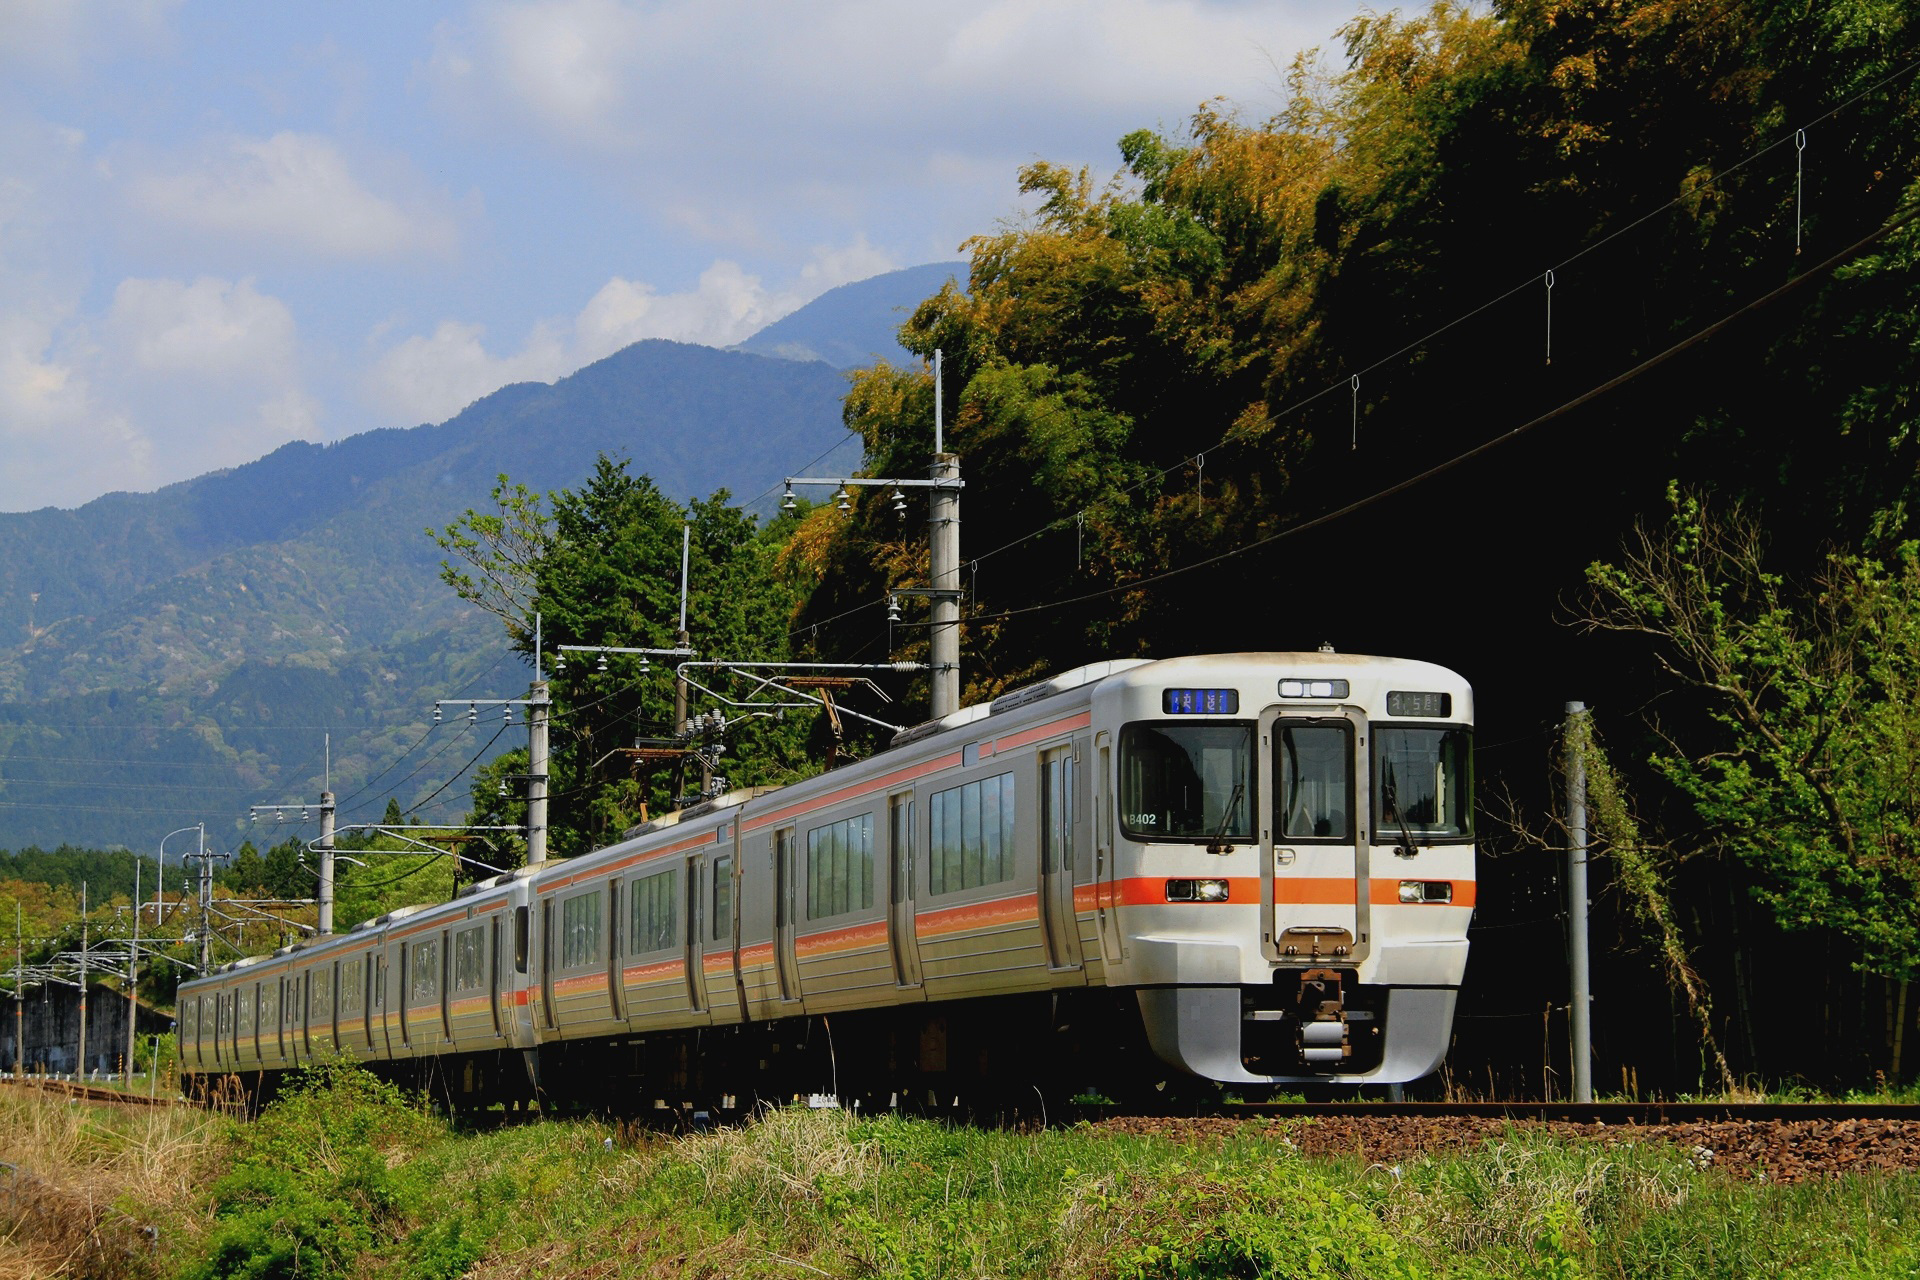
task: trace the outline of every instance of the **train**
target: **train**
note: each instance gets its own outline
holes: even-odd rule
[[[463,1109],[538,1106],[724,1111],[808,1094],[870,1107],[945,1106],[995,1096],[1128,1098],[1175,1083],[1240,1090],[1409,1083],[1436,1070],[1447,1050],[1474,902],[1473,691],[1459,675],[1429,662],[1339,653],[1320,650],[1097,661],[902,731],[872,756],[790,786],[741,788],[641,824],[604,848],[491,877],[442,903],[398,909],[349,930],[233,962],[180,987],[177,1035],[189,1092],[232,1086],[267,1096],[301,1066],[346,1057]]]

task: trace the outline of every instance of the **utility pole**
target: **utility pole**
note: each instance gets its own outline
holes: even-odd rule
[[[23,932],[21,904],[16,900],[16,980],[15,993],[16,1015],[16,1045],[15,1080],[24,1080],[24,1061],[25,1057],[23,1003],[24,992],[23,941]]]
[[[960,532],[959,497],[960,468],[958,456],[945,453],[943,427],[942,352],[936,349],[934,365],[935,449],[928,477],[933,484],[930,507],[930,563],[932,578],[932,624],[930,639],[932,718],[939,719],[959,709],[960,693],[959,643]]]
[[[851,510],[848,490],[852,487],[892,487],[896,511],[905,513],[904,488],[913,487],[930,489],[929,538],[931,582],[928,588],[894,588],[889,590],[889,618],[896,617],[898,596],[925,596],[931,598],[930,663],[930,716],[937,720],[959,709],[961,685],[959,650],[960,600],[960,491],[964,488],[958,456],[945,452],[943,416],[943,355],[937,348],[934,355],[934,454],[926,480],[836,477],[787,477],[783,509],[794,510],[793,485],[839,485],[839,510]]]
[[[126,1086],[130,1091],[133,1086],[137,1014],[137,962],[139,951],[139,930],[141,909],[140,880],[141,871],[140,856],[135,854],[136,881],[133,899],[133,932],[127,966],[128,1020],[125,1070]]]
[[[536,678],[528,698],[529,748],[529,766],[527,808],[527,853],[529,865],[538,865],[546,861],[548,841],[548,792],[550,687],[547,681]]]
[[[335,794],[329,789],[321,792],[320,809],[320,835],[318,845],[317,933],[322,936],[333,933],[335,897],[335,869],[334,844],[336,820]]]
[[[1588,913],[1588,842],[1585,769],[1582,747],[1587,710],[1583,702],[1567,702],[1567,772],[1569,845],[1567,853],[1570,965],[1570,1026],[1572,1041],[1573,1102],[1580,1104],[1592,1102],[1591,986],[1589,960]]]
[[[679,622],[675,639],[676,648],[690,652],[690,635],[687,625],[687,606],[690,540],[690,524],[683,524],[683,546],[681,562],[681,584]],[[684,672],[676,666],[674,681],[673,733],[676,738],[689,736],[689,691]],[[671,807],[679,808],[686,791],[685,752],[675,759],[672,775]]]
[[[77,1066],[80,1078],[84,1079],[86,1070],[87,1024],[87,953],[89,944],[88,925],[88,882],[82,881],[82,946],[80,955],[79,978],[80,983],[78,1057]]]

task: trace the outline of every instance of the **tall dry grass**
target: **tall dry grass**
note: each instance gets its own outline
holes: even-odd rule
[[[229,1121],[190,1107],[133,1108],[87,1102],[24,1088],[0,1086],[0,1239],[0,1280],[33,1277],[140,1277],[155,1273],[161,1224],[198,1213],[195,1196],[208,1175],[217,1140]]]

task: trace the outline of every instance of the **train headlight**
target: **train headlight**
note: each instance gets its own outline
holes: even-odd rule
[[[1449,881],[1426,881],[1402,880],[1399,886],[1399,900],[1403,903],[1450,904],[1453,896],[1453,884]]]
[[[1165,888],[1166,900],[1170,902],[1223,902],[1230,899],[1229,881],[1225,879],[1168,879]]]
[[[1346,679],[1326,680],[1282,679],[1277,686],[1281,698],[1306,699],[1320,699],[1343,698],[1349,696],[1349,683]]]

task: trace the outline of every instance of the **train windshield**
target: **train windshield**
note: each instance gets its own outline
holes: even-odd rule
[[[1121,736],[1119,796],[1122,826],[1134,838],[1181,840],[1221,838],[1230,841],[1251,841],[1254,809],[1254,726],[1242,722],[1208,723],[1147,722],[1127,725]]]
[[[1377,840],[1392,841],[1407,835],[1426,840],[1463,840],[1472,838],[1472,768],[1471,731],[1462,727],[1374,727],[1373,764]]]

